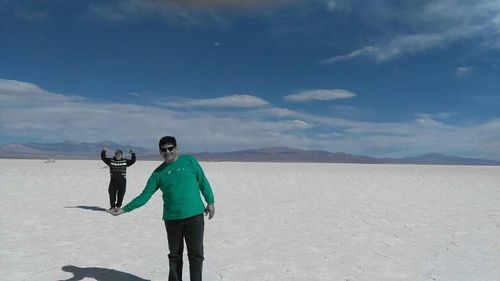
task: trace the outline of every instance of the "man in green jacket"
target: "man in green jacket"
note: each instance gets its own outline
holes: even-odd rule
[[[164,162],[154,170],[141,194],[134,199],[124,207],[115,209],[109,212],[115,216],[131,211],[144,205],[159,188],[163,192],[163,219],[165,223],[169,248],[169,281],[182,281],[182,262],[184,239],[187,247],[191,281],[202,281],[202,266],[204,258],[203,246],[204,224],[203,212],[211,220],[215,213],[214,202],[214,196],[210,185],[204,173],[197,160],[192,155],[179,155],[179,149],[175,138],[171,136],[165,136],[159,140],[159,148]],[[200,191],[207,203],[206,208],[201,200]]]

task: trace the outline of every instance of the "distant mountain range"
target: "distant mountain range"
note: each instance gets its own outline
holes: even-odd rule
[[[500,165],[500,161],[459,157],[432,153],[413,157],[397,158],[379,158],[356,155],[338,152],[334,153],[320,150],[304,150],[285,147],[269,147],[267,148],[242,150],[238,151],[212,153],[212,152],[190,153],[197,157],[200,161],[226,161],[249,162],[307,162],[330,163],[354,163],[377,164],[423,164],[446,165]],[[58,143],[42,143],[8,144],[0,145],[0,158],[33,159],[99,159],[100,151],[106,143],[109,147],[108,156],[112,156],[113,151],[117,149],[121,149],[127,158],[129,148],[133,148],[137,154],[138,160],[162,160],[157,150],[140,147],[122,145],[112,142],[86,143],[80,143],[68,141]]]
[[[304,150],[285,147],[271,147],[267,148],[255,149],[229,152],[215,153],[210,153],[206,152],[194,154],[198,159],[208,161],[224,161],[255,162],[306,162],[329,163],[354,163],[377,164],[423,164],[446,165],[500,165],[500,161],[459,157],[433,153],[413,157],[399,158],[379,158],[349,154],[340,152],[335,153],[319,150]]]
[[[62,159],[100,159],[100,153],[103,147],[106,143],[109,147],[108,156],[112,156],[115,149],[121,149],[125,156],[128,152],[129,148],[133,148],[137,154],[152,154],[154,151],[143,148],[127,146],[108,141],[109,142],[89,143],[80,143],[69,141],[63,141],[65,142],[53,143],[37,143],[15,144],[8,144],[0,145],[0,158],[10,158],[43,159],[47,158]]]

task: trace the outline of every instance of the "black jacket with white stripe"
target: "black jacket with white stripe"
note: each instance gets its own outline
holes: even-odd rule
[[[132,165],[136,162],[136,157],[135,153],[131,153],[131,160],[122,158],[121,160],[117,160],[115,157],[111,158],[107,158],[106,155],[106,151],[102,150],[101,154],[101,158],[110,168],[110,175],[112,179],[115,178],[125,178],[126,176],[126,168]]]

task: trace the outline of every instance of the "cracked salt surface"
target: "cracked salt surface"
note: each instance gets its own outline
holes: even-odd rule
[[[216,217],[206,221],[204,279],[209,281],[320,280],[367,280],[424,280],[489,281],[500,280],[500,167],[460,166],[379,165],[291,163],[221,163],[201,162],[206,174],[213,187],[216,200]],[[79,280],[130,280],[166,280],[168,273],[166,233],[161,219],[162,211],[161,192],[156,193],[148,204],[130,213],[115,218],[104,211],[107,207],[108,172],[99,161],[58,160],[48,165],[41,160],[0,160],[0,212],[1,216],[0,279],[9,281],[27,280],[66,280],[78,275]],[[159,162],[139,161],[128,170],[125,204],[141,192],[148,177]],[[185,256],[184,277],[188,281],[188,264]]]

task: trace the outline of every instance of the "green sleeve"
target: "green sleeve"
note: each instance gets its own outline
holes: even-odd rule
[[[152,196],[159,188],[158,182],[157,179],[157,174],[153,173],[148,180],[146,186],[140,195],[135,198],[123,208],[124,212],[129,212],[142,206],[149,201],[149,200]]]
[[[202,169],[197,160],[193,157],[192,159],[193,165],[195,169],[198,181],[199,188],[205,200],[208,204],[214,204],[214,196],[210,185]]]

